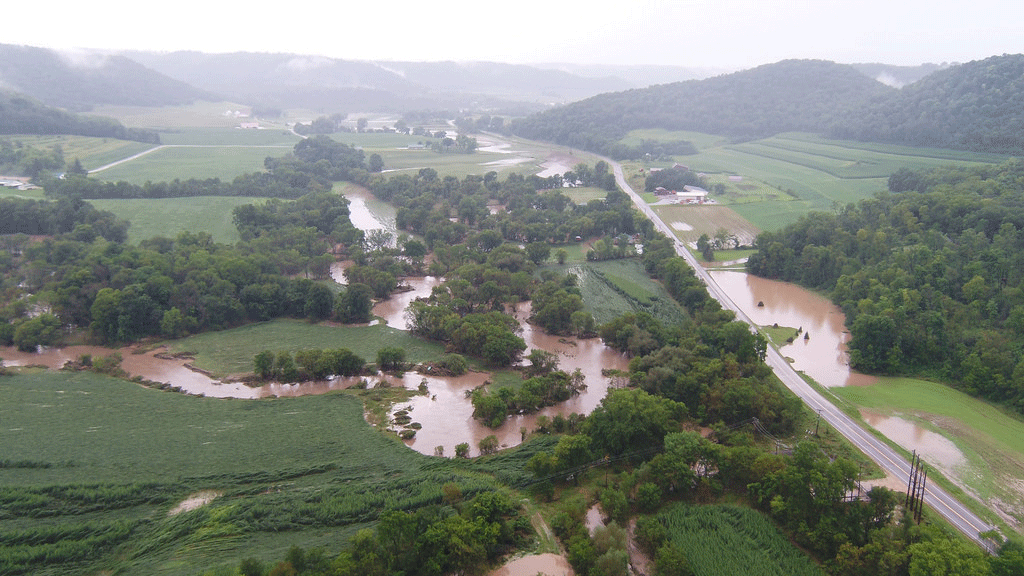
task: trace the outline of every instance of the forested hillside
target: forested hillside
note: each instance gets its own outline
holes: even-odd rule
[[[978,151],[1018,154],[1024,151],[1024,54],[993,57],[941,70],[899,90],[869,78],[853,66],[822,61],[790,60],[701,81],[690,81],[602,95],[528,117],[512,124],[514,131],[522,136],[551,141],[626,158],[630,158],[614,143],[631,130],[649,128],[689,130],[722,135],[739,140],[765,137],[785,131],[804,131],[841,138]]]
[[[859,72],[850,66],[815,60],[788,60],[706,80],[682,82],[602,95],[525,118],[513,124],[514,131],[526,137],[551,141],[597,151],[608,151],[610,144],[631,130],[643,128],[662,128],[670,130],[690,130],[731,136],[736,139],[759,138],[786,131],[819,132],[832,121],[838,109],[853,107],[873,97],[883,96],[894,91]]]
[[[149,106],[188,104],[200,99],[214,99],[211,94],[165,76],[122,56],[81,53],[63,53],[43,48],[0,44],[0,86],[26,94],[49,105],[79,111],[86,111],[103,104]]]
[[[828,132],[834,137],[935,147],[1014,154],[1024,152],[1024,54],[996,56],[960,65],[936,72],[902,89],[894,96],[852,111]]]
[[[747,270],[758,275],[798,282],[807,286],[830,291],[833,301],[843,308],[852,335],[850,363],[859,370],[876,373],[937,375],[971,393],[1024,410],[1024,261],[1024,163],[1014,159],[1004,165],[957,169],[941,169],[925,173],[902,170],[889,179],[891,191],[831,213],[812,213],[778,233],[764,233],[755,241],[759,252],[750,257]]]
[[[44,105],[24,95],[0,90],[0,134],[69,134],[86,136],[105,137],[159,143],[159,136],[156,132],[134,128],[127,128],[114,119],[105,117],[80,115]]]

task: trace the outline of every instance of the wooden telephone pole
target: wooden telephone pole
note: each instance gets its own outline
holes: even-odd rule
[[[911,472],[908,481],[907,495],[904,507],[912,513],[916,522],[920,523],[922,519],[923,503],[926,486],[927,474],[927,470],[924,468],[919,456],[915,450],[912,454],[911,467]]]

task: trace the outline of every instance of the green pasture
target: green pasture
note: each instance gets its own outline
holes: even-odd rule
[[[773,137],[778,140],[787,141],[787,146],[798,146],[801,141],[813,151],[835,147],[847,150],[859,150],[875,152],[888,156],[905,156],[914,159],[929,159],[941,161],[973,163],[1001,163],[1008,159],[1007,155],[1000,154],[925,147],[918,147],[847,140],[833,140],[812,134],[804,133],[784,133]]]
[[[168,129],[160,133],[161,143],[169,145],[210,145],[233,146],[279,146],[291,148],[302,138],[290,130],[282,127],[262,129],[221,128],[199,127],[185,127],[177,129]],[[269,154],[273,156],[284,155],[284,152]]]
[[[235,128],[242,122],[257,121],[252,118],[235,116],[233,112],[240,111],[246,114],[250,111],[249,107],[238,103],[198,101],[192,104],[176,106],[153,107],[120,105],[116,106],[100,106],[93,109],[92,114],[113,117],[127,126],[160,130],[187,127],[202,127]],[[274,121],[268,122],[260,119],[261,125],[268,124],[283,126],[283,121]]]
[[[729,147],[754,155],[762,156],[822,171],[841,179],[872,178],[886,178],[900,168],[927,169],[947,165],[972,165],[982,163],[1005,161],[1006,156],[949,151],[944,155],[939,155],[937,149],[921,150],[912,155],[913,150],[901,146],[898,150],[886,151],[883,145],[876,144],[872,149],[849,147],[847,143],[803,139],[799,134],[777,136],[759,141],[734,145]]]
[[[241,558],[256,557],[270,563],[281,560],[290,546],[325,547],[333,556],[356,530],[367,527],[383,509],[410,509],[442,502],[441,485],[454,481],[466,496],[497,487],[492,473],[512,481],[526,474],[515,450],[488,461],[460,462],[423,456],[365,424],[361,399],[345,394],[251,401],[194,397],[141,387],[135,384],[89,373],[28,371],[0,379],[0,462],[0,498],[5,512],[0,518],[0,567],[5,574],[115,573],[129,575],[191,576],[218,564],[237,566]],[[186,497],[199,491],[214,491],[218,496],[205,506],[171,516],[170,511]],[[37,559],[27,570],[12,563],[28,555]],[[360,391],[369,398],[379,391]]]
[[[73,162],[75,158],[79,159],[85,169],[93,169],[133,155],[154,147],[153,144],[107,138],[103,138],[69,135],[14,135],[1,137],[13,141],[19,141],[29,147],[45,149],[60,146],[68,163]]]
[[[401,347],[406,351],[407,361],[417,363],[437,359],[445,352],[442,345],[413,336],[408,332],[382,325],[363,326],[315,324],[299,320],[283,319],[248,325],[233,329],[200,334],[167,343],[172,352],[194,352],[197,366],[219,375],[253,372],[253,357],[263,350],[282,351],[347,348],[368,362],[375,362],[378,349],[386,347]]]
[[[238,206],[264,202],[264,198],[236,197],[190,197],[186,198],[147,199],[102,199],[89,201],[98,209],[112,212],[118,217],[132,222],[128,232],[129,242],[134,243],[157,236],[175,238],[181,232],[209,232],[215,242],[229,244],[239,241],[239,234],[233,222],[233,209]]]
[[[720,267],[729,262],[734,262],[748,257],[757,252],[755,249],[730,249],[726,250],[713,250],[714,262],[707,262],[703,260],[702,256],[699,252],[693,251],[694,255],[703,263],[708,267]],[[732,266],[740,268],[744,268],[744,263],[738,263]]]
[[[699,150],[720,146],[728,142],[725,137],[689,131],[673,131],[662,129],[637,129],[629,132],[620,142],[631,146],[639,145],[643,141],[689,141]],[[677,161],[683,164],[688,165],[684,157],[678,157]]]
[[[125,181],[136,184],[194,178],[202,179],[213,178],[230,181],[241,174],[264,171],[264,158],[283,156],[292,150],[291,145],[269,146],[176,146],[166,146],[140,157],[93,174],[97,178],[108,181]]]
[[[607,197],[607,191],[600,188],[588,187],[582,187],[578,188],[564,188],[559,191],[571,199],[577,205],[585,205],[592,200],[600,200]]]
[[[782,326],[777,327],[771,326],[761,326],[758,331],[766,336],[771,343],[776,347],[781,347],[787,345],[787,339],[796,338],[797,334],[797,328]]]
[[[658,513],[656,517],[665,527],[670,542],[684,553],[694,573],[704,576],[822,576],[822,570],[816,565],[762,514],[749,508],[733,505],[694,506],[683,503],[675,503]]]
[[[539,169],[539,162],[528,161],[519,163],[499,164],[492,164],[492,162],[505,162],[511,159],[511,155],[486,152],[476,152],[472,154],[440,153],[429,150],[413,150],[397,149],[378,149],[372,151],[379,153],[384,161],[384,168],[386,175],[407,173],[413,175],[421,168],[429,167],[437,171],[441,177],[448,176],[462,177],[469,174],[482,175],[493,170],[503,176],[513,171],[525,174],[536,173]]]
[[[908,378],[880,378],[877,384],[861,387],[844,387],[830,388],[831,392],[854,405],[887,415],[897,415],[937,432],[952,441],[966,457],[971,473],[966,481],[984,500],[1013,498],[1013,491],[1006,489],[1007,485],[1024,476],[1024,420],[1000,408],[940,383]]]
[[[416,136],[397,133],[337,132],[330,135],[333,140],[355,147],[370,150],[406,149],[411,145],[423,144],[429,147],[432,143],[439,142],[439,139],[422,135]]]
[[[45,198],[44,191],[41,189],[23,191],[5,187],[0,187],[0,198],[18,198],[40,200]]]

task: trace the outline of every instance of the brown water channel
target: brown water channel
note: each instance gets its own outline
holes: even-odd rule
[[[375,229],[383,229],[395,236],[397,231],[396,218],[396,211],[394,207],[379,200],[368,191],[361,188],[351,187],[345,191],[344,195],[349,201],[350,219],[354,227],[367,231]]]
[[[844,326],[844,316],[841,310],[825,297],[793,284],[766,279],[740,272],[730,271],[713,271],[709,272],[718,284],[750,319],[760,326],[771,326],[776,323],[781,327],[803,328],[804,333],[794,339],[793,343],[779,347],[779,351],[792,362],[796,369],[805,373],[823,386],[871,385],[877,378],[855,372],[850,369],[846,345],[849,335]]]

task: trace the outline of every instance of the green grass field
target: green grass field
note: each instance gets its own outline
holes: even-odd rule
[[[351,535],[386,509],[410,509],[442,501],[441,485],[455,481],[466,496],[496,487],[492,472],[511,478],[524,472],[513,450],[491,465],[484,462],[465,463],[422,456],[365,424],[362,401],[346,393],[254,401],[201,398],[160,391],[89,373],[29,371],[0,379],[0,461],[10,461],[0,469],[0,542],[0,572],[7,574],[114,573],[132,575],[192,576],[217,564],[237,565],[245,557],[278,562],[290,546],[323,547],[335,554]],[[215,491],[219,496],[204,507],[170,516],[169,511],[188,496],[199,491]],[[52,563],[24,566],[25,557]]]
[[[231,113],[238,111],[249,112],[249,107],[236,103],[199,101],[191,105],[155,107],[129,106],[100,106],[93,109],[93,113],[97,115],[113,117],[127,126],[161,130],[177,130],[187,127],[203,127],[234,128],[244,121],[253,121],[249,118],[239,118]],[[283,127],[283,121],[266,123],[261,120],[261,124],[279,125]]]
[[[268,322],[247,325],[229,330],[205,333],[170,342],[169,346],[173,352],[191,352],[195,354],[197,366],[219,375],[249,372],[253,370],[253,357],[263,350],[281,351],[286,350],[346,348],[370,362],[375,361],[378,349],[395,345],[406,350],[407,361],[417,363],[435,359],[443,354],[443,346],[414,336],[407,332],[382,325],[366,326],[340,326],[318,325],[299,320],[280,319]]]
[[[854,405],[887,415],[899,415],[937,432],[954,442],[964,455],[972,472],[969,482],[972,488],[985,500],[997,499],[1012,503],[1017,502],[1017,488],[1014,484],[1024,477],[1024,422],[1020,417],[940,383],[908,378],[881,378],[878,383],[871,386],[830,388],[831,392]]]
[[[820,576],[824,573],[763,515],[749,508],[732,505],[693,506],[677,502],[658,513],[657,518],[666,528],[669,541],[684,552],[694,573],[704,576],[799,576]]]
[[[130,243],[137,244],[141,240],[159,236],[174,238],[182,231],[198,232],[203,231],[211,234],[216,243],[236,243],[240,238],[233,221],[233,209],[237,206],[262,203],[264,198],[234,197],[193,197],[189,198],[89,200],[97,209],[109,211],[131,223],[128,233]]]
[[[164,131],[160,133],[161,143],[171,145],[215,145],[256,146],[281,146],[291,148],[302,138],[288,129],[281,128],[255,129],[189,127]]]
[[[628,145],[639,145],[643,140],[664,142],[669,141],[686,141],[690,142],[699,150],[721,146],[727,142],[726,138],[720,136],[688,131],[671,131],[663,129],[644,129],[640,130],[632,130],[620,141]]]
[[[562,194],[570,198],[576,205],[585,205],[592,200],[597,200],[604,199],[607,195],[607,191],[599,188],[585,187],[579,188],[565,188],[561,190]]]
[[[107,181],[125,181],[135,184],[142,184],[148,181],[155,182],[194,178],[219,178],[228,182],[241,174],[263,171],[265,158],[269,156],[282,156],[291,151],[292,145],[254,147],[250,146],[190,146],[184,147],[168,146],[132,160],[93,174],[94,177]]]

